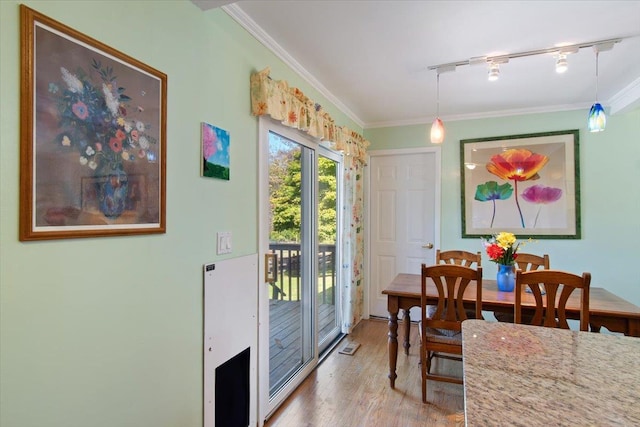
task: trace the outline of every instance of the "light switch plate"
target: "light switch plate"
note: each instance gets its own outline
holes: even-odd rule
[[[217,232],[217,254],[219,255],[224,254],[228,254],[232,252],[232,232]]]

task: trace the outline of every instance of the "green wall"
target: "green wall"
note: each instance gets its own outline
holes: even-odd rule
[[[203,12],[187,0],[156,2],[153,6],[147,1],[24,1],[27,5],[168,74],[167,160],[167,234],[157,235],[22,243],[18,241],[19,133],[19,22],[18,1],[0,0],[0,425],[4,427],[179,427],[202,426],[202,264],[224,258],[215,255],[215,232],[233,231],[234,258],[257,251],[257,120],[250,115],[249,73],[270,66],[272,78],[285,80],[325,107],[337,122],[357,131],[361,129],[219,9]],[[637,216],[640,206],[640,112],[611,117],[606,133],[594,135],[581,132],[582,241],[540,241],[539,247],[551,255],[553,267],[592,272],[595,282],[640,305],[639,279],[628,272],[637,258],[640,227]],[[478,248],[476,240],[460,239],[459,202],[459,139],[577,128],[583,129],[586,111],[446,123],[448,137],[442,147],[443,161],[442,247]],[[199,177],[201,120],[229,130],[231,137],[231,180],[227,182]],[[405,127],[365,131],[374,149],[424,146],[426,126]]]
[[[586,116],[589,111],[585,110],[472,120],[445,122],[446,137],[442,147],[442,176],[441,247],[464,249],[472,251],[480,250],[480,239],[461,239],[460,169],[460,140],[465,139],[575,129],[580,129],[580,171],[582,230],[582,240],[553,240],[541,239],[527,247],[527,252],[549,253],[552,267],[580,274],[586,270],[592,273],[592,286],[602,287],[640,306],[640,277],[633,269],[640,253],[638,246],[640,239],[640,110],[609,117],[606,131],[594,134],[586,132]],[[365,136],[371,143],[370,150],[409,148],[431,145],[428,141],[429,124],[402,127],[371,129],[365,130]],[[487,277],[495,274],[496,268],[485,255],[484,272]]]
[[[62,240],[22,243],[18,241],[19,155],[19,10],[17,1],[1,0],[0,5],[0,404],[0,424],[4,427],[163,427],[202,426],[202,365],[203,306],[202,265],[223,258],[215,255],[216,231],[233,231],[233,253],[228,258],[257,252],[257,119],[250,114],[249,80],[251,72],[270,66],[273,79],[284,79],[323,105],[338,124],[362,131],[220,9],[203,12],[189,1],[24,1],[26,5],[168,74],[167,161],[167,234],[159,235]],[[231,132],[231,181],[200,178],[200,124],[203,120]]]

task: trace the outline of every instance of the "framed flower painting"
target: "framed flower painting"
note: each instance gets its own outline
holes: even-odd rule
[[[579,175],[579,130],[553,132],[461,140],[461,173],[462,237],[475,238],[494,234],[499,231],[511,232],[520,238],[555,239],[581,239]]]
[[[100,42],[66,26],[21,4],[21,100],[20,241],[156,233],[166,232],[166,103],[167,75]]]

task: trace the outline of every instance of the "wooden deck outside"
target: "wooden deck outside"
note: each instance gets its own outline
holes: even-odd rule
[[[272,300],[270,302],[270,346],[269,350],[270,360],[269,364],[270,374],[270,389],[279,387],[278,381],[292,371],[298,368],[300,363],[301,332],[300,311],[301,301]],[[320,304],[318,319],[320,329],[319,336],[323,337],[335,327],[335,306],[331,304]]]

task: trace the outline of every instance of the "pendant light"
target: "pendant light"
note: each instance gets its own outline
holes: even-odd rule
[[[594,46],[594,50],[596,54],[596,99],[590,110],[588,117],[588,130],[591,132],[600,132],[605,130],[606,122],[606,117],[605,112],[602,106],[598,101],[598,59],[599,51],[598,46]]]
[[[443,142],[444,138],[445,132],[444,126],[442,121],[439,117],[439,77],[441,73],[437,72],[437,109],[436,118],[433,122],[431,128],[430,134],[430,138],[431,142],[435,144],[439,144]]]

